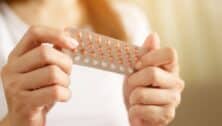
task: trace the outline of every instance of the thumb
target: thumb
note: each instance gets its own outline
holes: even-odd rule
[[[153,33],[149,35],[146,39],[143,45],[139,54],[140,57],[144,56],[145,54],[153,50],[159,49],[160,47],[160,39],[157,33]],[[136,69],[138,69],[140,65],[136,64],[139,66],[136,66]]]
[[[160,39],[157,33],[153,33],[147,37],[143,45],[143,47],[142,47],[145,52],[146,53],[156,49],[159,49],[160,47]]]

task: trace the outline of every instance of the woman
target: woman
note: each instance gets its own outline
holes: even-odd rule
[[[150,35],[143,44],[144,53],[135,67],[138,71],[126,77],[123,83],[124,77],[116,74],[92,69],[74,65],[72,69],[72,61],[69,56],[60,51],[58,48],[74,49],[78,46],[78,42],[69,36],[63,29],[68,26],[74,26],[78,28],[86,28],[93,31],[123,40],[127,40],[133,42],[141,42],[136,44],[141,44],[144,38],[144,34],[148,34],[146,21],[142,14],[137,9],[130,5],[122,4],[112,4],[105,0],[56,0],[9,0],[1,2],[1,15],[0,19],[1,35],[0,39],[1,43],[1,77],[8,107],[7,111],[2,88],[0,102],[1,106],[0,111],[3,118],[0,124],[0,126],[42,126],[46,125],[58,126],[62,125],[95,126],[109,125],[116,126],[164,126],[170,123],[175,115],[175,111],[180,102],[181,93],[184,87],[183,82],[178,75],[178,68],[176,52],[170,48],[159,48],[159,37],[155,34]],[[48,42],[54,45],[53,48],[41,43]],[[66,102],[68,103],[62,104],[56,102]],[[71,92],[73,92],[71,100]]]

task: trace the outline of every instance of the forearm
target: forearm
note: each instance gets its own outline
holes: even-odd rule
[[[10,126],[9,120],[7,116],[2,120],[0,122],[0,126]]]

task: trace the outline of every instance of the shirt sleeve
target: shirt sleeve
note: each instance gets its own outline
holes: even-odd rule
[[[137,6],[133,4],[122,2],[121,3],[117,2],[119,3],[114,3],[114,7],[121,17],[123,24],[124,27],[128,38],[130,42],[134,43],[136,45],[141,46],[144,42],[147,36],[151,33],[151,29],[149,23],[148,18],[142,10]]]
[[[2,80],[0,77],[0,120],[1,120],[6,116],[8,108],[7,110],[7,106],[5,98],[4,90],[2,82]]]
[[[6,47],[3,43],[3,42],[7,42],[8,41],[7,37],[8,39],[8,35],[7,33],[5,24],[3,20],[3,18],[1,12],[1,6],[0,8],[0,76],[1,74],[2,67],[5,63],[5,60],[7,56],[6,50],[8,50],[4,47]],[[7,106],[5,95],[5,94],[2,81],[1,76],[0,77],[0,120],[2,120],[6,115],[8,111]]]

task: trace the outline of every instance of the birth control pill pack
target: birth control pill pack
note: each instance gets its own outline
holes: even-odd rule
[[[79,43],[79,45],[77,49],[68,52],[71,56],[73,59],[73,63],[78,65],[91,67],[117,73],[124,74],[130,74],[134,72],[134,67],[136,62],[138,61],[140,53],[140,48],[129,43],[125,42],[109,37],[95,33],[90,31],[71,28],[69,28],[68,31],[74,39],[76,39]]]

